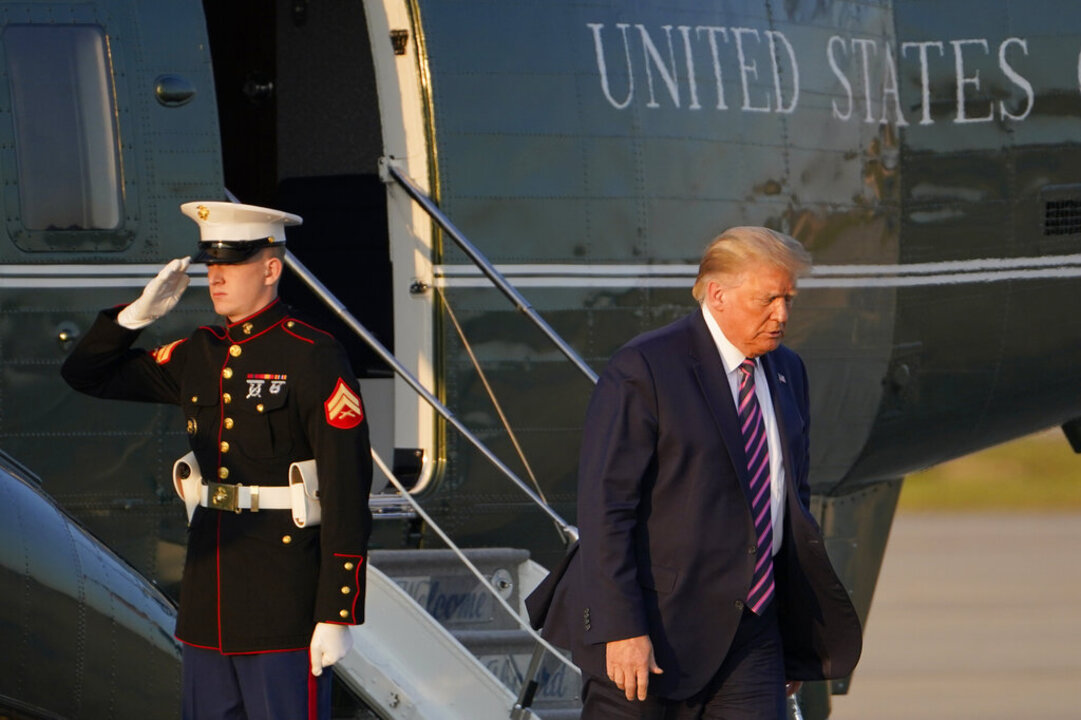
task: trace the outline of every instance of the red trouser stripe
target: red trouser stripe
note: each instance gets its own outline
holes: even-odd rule
[[[309,666],[308,681],[308,720],[318,720],[319,716],[318,711],[318,693],[317,678],[311,672]]]

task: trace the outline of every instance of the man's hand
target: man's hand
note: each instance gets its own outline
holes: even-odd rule
[[[653,653],[652,643],[647,635],[609,642],[606,646],[606,664],[608,677],[615,683],[618,688],[624,691],[627,699],[632,701],[636,698],[641,701],[646,699],[650,674],[660,674],[664,672],[656,663]]]
[[[146,326],[169,312],[177,303],[189,284],[190,280],[186,273],[190,260],[189,256],[169,261],[145,287],[140,297],[123,309],[117,317],[117,324],[131,330],[136,330]]]
[[[313,632],[310,648],[311,671],[314,676],[320,676],[324,668],[332,665],[343,658],[348,652],[352,646],[352,638],[347,625],[341,625],[326,623],[318,623]]]

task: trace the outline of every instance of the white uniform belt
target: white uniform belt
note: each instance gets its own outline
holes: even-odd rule
[[[290,486],[277,486],[263,487],[252,485],[211,483],[201,485],[200,498],[200,506],[236,512],[247,510],[255,512],[262,510],[287,510],[293,508]]]

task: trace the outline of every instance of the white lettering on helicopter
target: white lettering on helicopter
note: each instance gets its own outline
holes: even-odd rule
[[[1013,36],[995,43],[984,37],[900,43],[900,48],[879,39],[830,35],[818,57],[828,65],[829,73],[816,72],[814,76],[823,87],[801,88],[800,56],[784,32],[744,27],[665,25],[652,29],[637,23],[587,23],[593,44],[601,92],[610,107],[625,111],[638,97],[649,110],[667,107],[692,111],[738,109],[742,112],[790,114],[797,111],[801,89],[830,96],[830,111],[834,120],[897,125],[928,125],[945,120],[960,124],[1026,120],[1037,101],[1032,83],[1016,68],[1029,56],[1028,40]],[[920,100],[918,106],[902,103],[902,80],[916,87]],[[1077,81],[1081,87],[1081,60],[1079,56]]]

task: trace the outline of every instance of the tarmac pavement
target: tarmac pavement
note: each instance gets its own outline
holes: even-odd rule
[[[831,720],[1079,720],[1081,711],[1081,514],[947,514],[909,513],[896,517],[865,631],[864,651],[847,696],[834,696]]]

